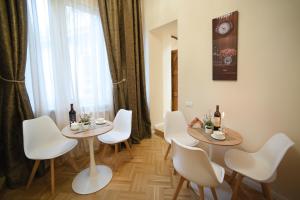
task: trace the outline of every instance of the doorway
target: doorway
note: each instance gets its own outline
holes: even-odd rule
[[[171,51],[171,110],[173,111],[177,111],[178,109],[178,50],[176,49]]]

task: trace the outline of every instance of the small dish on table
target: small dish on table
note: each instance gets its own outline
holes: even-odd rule
[[[76,122],[72,122],[74,123],[71,123],[70,128],[72,131],[76,131],[79,130],[80,126],[80,124]]]
[[[103,118],[97,118],[95,121],[96,126],[97,125],[101,125],[106,123],[106,120]]]
[[[226,138],[225,133],[224,133],[220,131],[214,131],[211,135],[211,137],[217,140],[225,140]]]

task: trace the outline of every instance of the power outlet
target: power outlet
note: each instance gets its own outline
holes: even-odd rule
[[[193,102],[191,101],[186,101],[185,104],[186,107],[192,107],[193,106]]]

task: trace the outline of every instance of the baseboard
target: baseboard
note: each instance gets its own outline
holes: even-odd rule
[[[243,179],[243,183],[250,187],[251,188],[257,191],[262,192],[262,189],[260,183],[257,182],[247,177],[246,177],[244,178]],[[272,192],[272,195],[273,199],[278,200],[288,200],[288,198],[280,194],[272,189],[271,188]],[[228,175],[232,174],[230,173],[232,172],[228,169],[225,169],[225,173]]]

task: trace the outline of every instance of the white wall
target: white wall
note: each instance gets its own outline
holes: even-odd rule
[[[189,120],[195,115],[200,117],[210,109],[214,111],[216,103],[221,106],[221,110],[226,112],[226,125],[240,132],[244,139],[241,147],[249,151],[255,151],[273,134],[280,131],[284,132],[295,142],[295,146],[291,149],[279,167],[277,180],[272,186],[274,190],[291,199],[297,199],[300,182],[300,174],[298,170],[300,166],[300,130],[299,124],[300,102],[300,58],[299,54],[300,42],[300,25],[298,21],[300,17],[300,1],[294,0],[285,1],[281,0],[254,0],[250,1],[232,0],[175,0],[144,0],[145,16],[147,23],[148,31],[152,29],[177,19],[178,23],[179,75],[179,107]],[[212,40],[211,19],[235,10],[239,10],[238,51],[238,81],[212,81]],[[163,95],[155,81],[163,79],[154,63],[150,67],[151,102],[158,101],[150,107],[150,112],[158,114],[163,111],[157,98],[161,99]],[[216,160],[222,162],[224,150],[219,148],[214,151]],[[185,107],[185,101],[193,101],[192,109]],[[157,116],[151,116],[151,120],[158,119]],[[151,42],[152,46],[160,43]]]
[[[298,171],[300,167],[300,129],[298,125],[300,118],[300,66],[299,55],[300,39],[299,35],[300,31],[300,1],[294,0],[287,1],[279,0],[267,0],[263,1],[255,0],[250,1],[230,0],[192,0],[188,1],[179,0],[178,22],[179,50],[179,108],[184,111],[187,117],[195,115],[201,116],[210,109],[214,110],[216,104],[220,104],[220,109],[226,112],[226,125],[240,132],[244,138],[242,147],[248,151],[255,151],[273,134],[281,131],[286,133],[296,144],[288,153],[279,169],[278,177],[273,187],[276,191],[291,199],[296,199],[298,195],[298,190],[300,183],[300,177]],[[219,16],[235,10],[239,10],[238,51],[238,81],[212,81],[212,19]],[[215,158],[221,162],[223,152],[219,149]],[[185,101],[193,101],[193,108],[185,108]]]
[[[179,0],[144,0],[142,1],[143,5],[143,8],[145,20],[146,30],[150,30],[154,29],[171,22],[177,19],[178,15],[178,6]]]
[[[148,89],[150,112],[150,116],[152,125],[163,122],[163,118],[165,111],[170,110],[171,104],[171,50],[177,48],[177,41],[171,38],[171,35],[177,35],[177,12],[178,0],[166,0],[162,1],[156,0],[144,0],[143,3],[144,27],[145,61],[146,70],[149,76]]]
[[[149,32],[149,62],[150,94],[150,115],[153,126],[158,123],[163,122],[163,118],[165,113],[171,110],[171,50],[177,47],[177,41],[171,38],[171,35],[177,35],[177,21],[174,21],[154,29]]]

